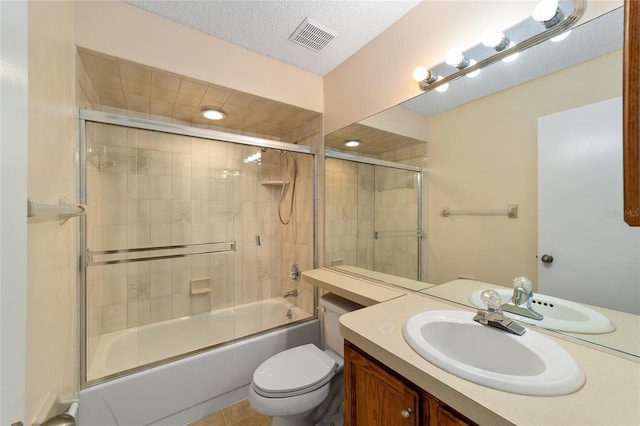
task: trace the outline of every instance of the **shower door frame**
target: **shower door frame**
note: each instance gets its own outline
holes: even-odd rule
[[[325,158],[329,158],[354,162],[359,163],[385,167],[408,171],[417,172],[417,230],[418,234],[417,243],[417,254],[418,260],[417,281],[422,281],[423,277],[423,241],[425,234],[423,227],[423,209],[422,205],[423,185],[423,168],[414,166],[358,155],[327,149],[325,149]]]
[[[81,204],[87,204],[87,137],[86,126],[88,122],[113,125],[144,130],[157,131],[172,134],[218,141],[254,147],[273,149],[312,155],[313,193],[313,215],[312,248],[313,268],[318,268],[318,240],[317,235],[318,225],[317,221],[318,213],[317,199],[318,189],[318,168],[319,160],[316,148],[284,142],[208,129],[199,128],[173,123],[157,121],[82,108],[78,113],[79,124],[78,183],[78,199]],[[78,226],[77,252],[78,264],[78,276],[80,316],[79,326],[80,342],[80,388],[84,389],[88,386],[87,375],[87,351],[86,272],[87,264],[86,216],[81,216]],[[128,374],[179,359],[194,353],[190,352],[125,371]],[[313,317],[317,317],[318,294],[314,290],[313,295],[313,304],[314,308]],[[118,375],[114,377],[108,377],[92,380],[91,386],[122,376]],[[208,346],[195,352],[208,350]]]

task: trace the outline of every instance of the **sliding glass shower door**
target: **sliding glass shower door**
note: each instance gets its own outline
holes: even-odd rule
[[[234,142],[234,134],[211,135],[202,130],[118,117],[96,115],[98,121],[86,120],[82,128],[81,197],[89,210],[82,222],[80,235],[84,328],[83,381],[93,382],[219,344],[228,342],[313,316],[312,298],[300,289],[301,296],[296,302],[302,311],[293,319],[284,315],[294,302],[278,297],[292,286],[286,272],[294,262],[308,269],[314,267],[314,159],[309,148],[254,138],[257,144]],[[279,308],[285,311],[265,314]]]
[[[421,220],[421,172],[415,168],[384,162],[377,164],[333,158],[326,158],[325,209],[326,265],[347,270],[357,268],[359,273],[365,274],[369,271],[380,272],[415,280],[421,280],[422,225]]]

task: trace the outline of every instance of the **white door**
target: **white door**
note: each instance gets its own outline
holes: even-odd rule
[[[622,97],[609,100],[540,118],[538,123],[538,289],[540,293],[632,313],[640,314],[640,228],[630,228],[623,221],[622,145]]]
[[[26,242],[27,110],[27,2],[0,2],[0,214],[0,425],[8,425],[25,420],[25,368],[26,342],[25,338],[26,320]]]

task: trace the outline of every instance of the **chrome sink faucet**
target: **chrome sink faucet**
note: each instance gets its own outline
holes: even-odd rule
[[[525,334],[525,328],[508,318],[502,314],[501,303],[502,301],[500,296],[496,291],[487,289],[481,293],[481,300],[486,304],[487,308],[486,310],[479,309],[473,320],[482,324],[494,327],[514,334],[521,335]]]
[[[502,310],[508,312],[537,320],[542,320],[544,316],[534,310],[531,305],[531,300],[533,296],[532,283],[528,278],[522,276],[520,277],[516,277],[513,281],[514,292],[510,301],[502,305]]]

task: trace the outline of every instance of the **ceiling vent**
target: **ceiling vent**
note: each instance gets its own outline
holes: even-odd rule
[[[303,46],[316,52],[320,52],[338,35],[337,31],[328,28],[306,17],[303,21],[289,38],[289,40]]]

